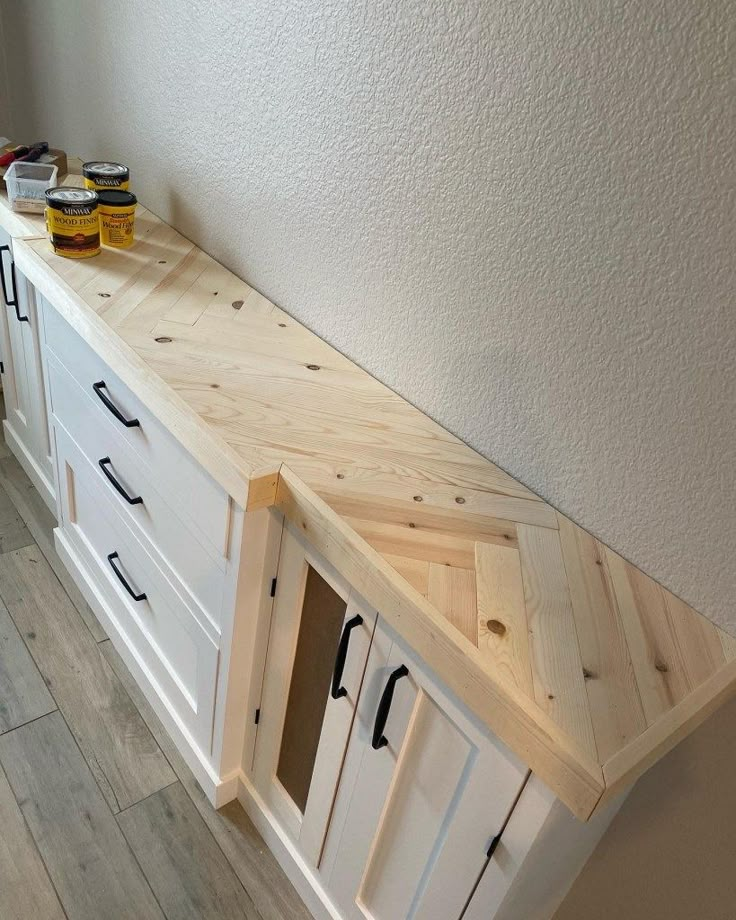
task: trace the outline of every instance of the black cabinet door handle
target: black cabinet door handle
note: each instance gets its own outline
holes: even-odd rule
[[[395,685],[401,678],[406,677],[409,673],[408,669],[405,665],[401,665],[390,674],[380,700],[377,711],[372,740],[372,746],[374,750],[378,750],[388,744],[388,739],[383,735],[393,699]]]
[[[4,251],[10,252],[10,248],[8,244],[0,245],[0,281],[2,285],[3,295],[6,305],[14,307],[15,313],[19,322],[30,322],[29,316],[21,316],[18,302],[17,283],[15,269],[15,264],[11,261],[10,269],[11,273],[13,290],[14,295],[13,299],[9,298],[5,274],[5,267],[2,255]]]
[[[99,459],[98,463],[103,473],[114,488],[125,500],[128,504],[133,505],[142,504],[143,500],[141,496],[131,497],[121,484],[117,480],[113,474],[108,468],[111,464],[110,456]]]
[[[30,323],[30,320],[28,316],[21,316],[19,308],[16,277],[15,268],[15,264],[11,263],[11,273],[15,298],[15,299],[9,303],[14,307],[16,316],[19,322],[26,322]]]
[[[105,381],[99,381],[93,384],[93,390],[106,407],[124,426],[129,428],[134,427],[139,427],[140,423],[138,419],[126,419],[110,399],[103,391],[106,387]]]
[[[119,558],[119,554],[116,552],[111,552],[107,557],[109,563],[115,574],[120,582],[134,601],[138,602],[147,600],[147,595],[144,593],[137,594],[128,582],[115,564],[114,560]]]
[[[339,643],[333,672],[331,690],[331,695],[333,699],[338,699],[347,696],[347,689],[341,686],[343,674],[347,656],[351,632],[363,623],[363,619],[361,615],[356,615],[345,623]]]
[[[10,245],[4,244],[0,246],[0,282],[1,282],[4,300],[7,306],[13,306],[14,302],[9,299],[5,275],[3,253],[7,251],[10,255]]]

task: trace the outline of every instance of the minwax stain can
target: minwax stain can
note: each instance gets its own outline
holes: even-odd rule
[[[135,195],[127,191],[119,190],[98,190],[101,244],[116,248],[126,248],[132,245],[134,241],[134,221],[137,199]]]
[[[92,190],[112,189],[127,190],[129,185],[129,168],[122,164],[112,162],[92,161],[83,164],[82,171],[85,187]]]
[[[92,257],[100,253],[100,231],[98,211],[98,194],[92,190],[67,187],[59,187],[46,190],[46,223],[54,251],[61,256],[78,259]]]

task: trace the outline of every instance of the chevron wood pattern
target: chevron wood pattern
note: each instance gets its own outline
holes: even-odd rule
[[[585,819],[702,720],[736,688],[736,641],[324,342],[144,208],[138,208],[136,245],[129,251],[105,251],[97,258],[77,263],[55,257],[45,238],[29,239],[17,247],[17,264],[224,487],[248,508],[275,505],[306,530],[317,546],[416,648],[466,703],[535,769],[580,818]]]

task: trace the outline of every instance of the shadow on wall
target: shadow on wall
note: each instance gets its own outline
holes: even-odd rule
[[[729,702],[639,781],[555,916],[554,920],[733,920],[736,915],[736,837],[736,700]]]

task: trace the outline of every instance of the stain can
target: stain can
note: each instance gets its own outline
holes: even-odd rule
[[[46,190],[46,223],[54,251],[61,256],[78,259],[94,256],[100,253],[100,234],[97,193],[92,190],[67,187],[57,187]]]
[[[85,187],[92,190],[113,189],[127,190],[129,185],[129,168],[122,164],[112,162],[92,161],[83,164],[82,171]]]
[[[134,221],[137,199],[135,195],[127,191],[110,189],[98,191],[101,244],[117,248],[126,248],[132,245],[134,241]]]

